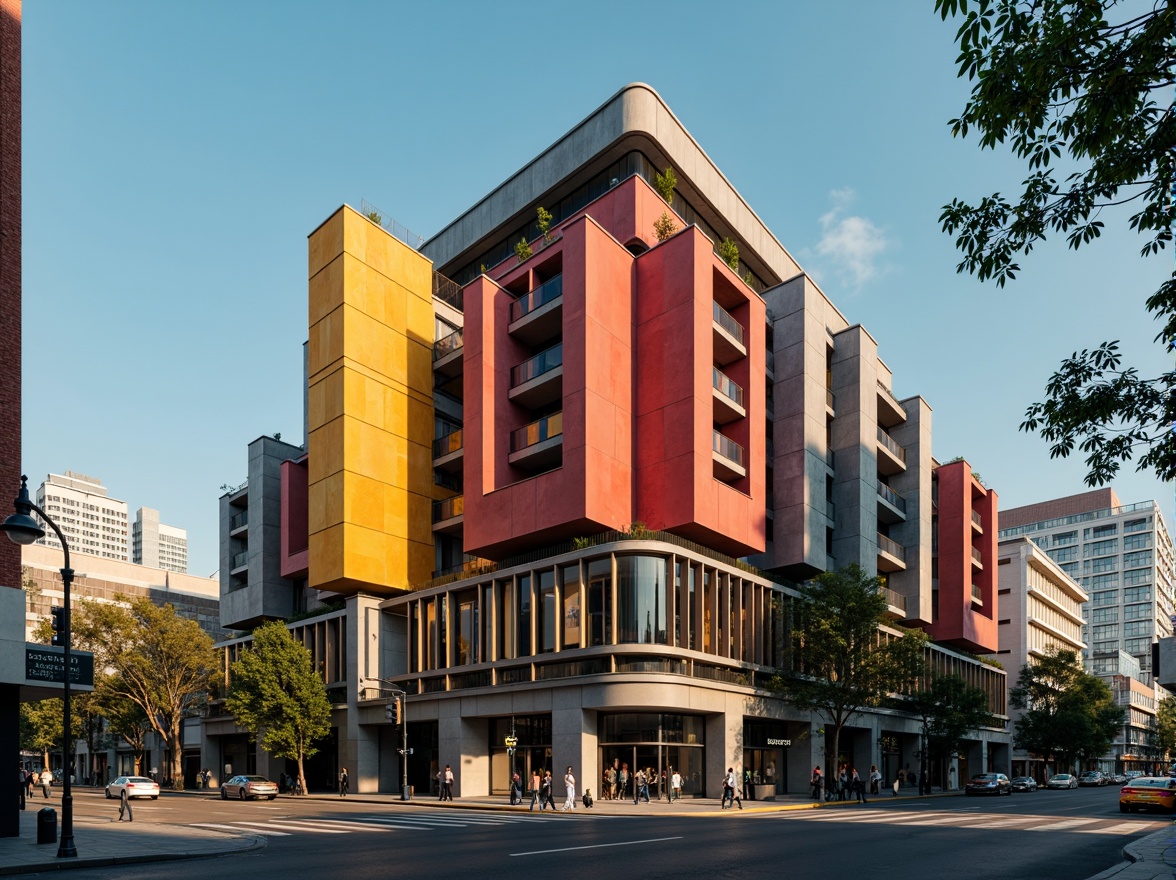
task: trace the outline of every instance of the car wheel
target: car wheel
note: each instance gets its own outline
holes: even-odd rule
[[[243,788],[239,790],[239,798],[242,802],[246,800],[246,794],[244,789]]]
[[[221,796],[222,800],[227,800],[228,798],[227,790],[222,786],[221,791]]]
[[[1120,813],[1129,813],[1129,808],[1127,804],[1120,803],[1119,808]]]
[[[276,797],[276,795],[269,795],[268,798],[268,800],[273,801]]]
[[[108,788],[105,791],[105,798],[108,799],[112,799],[112,796]]]
[[[154,795],[156,796],[151,796],[151,799],[154,800],[158,800],[158,795]]]

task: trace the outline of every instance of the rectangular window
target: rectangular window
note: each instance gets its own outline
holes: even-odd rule
[[[493,584],[484,584],[482,588],[482,598],[481,615],[483,635],[480,661],[489,662],[497,659],[493,653],[494,620],[493,607]]]
[[[1136,552],[1124,554],[1123,559],[1123,568],[1133,568],[1152,565],[1152,550],[1145,550]]]
[[[1118,607],[1111,607],[1109,608],[1094,608],[1090,613],[1090,622],[1095,624],[1106,623],[1114,623],[1118,621]]]
[[[1118,640],[1114,641],[1110,641],[1096,642],[1093,647],[1094,653],[1104,653],[1117,651],[1119,647]]]
[[[1124,623],[1123,632],[1124,638],[1129,638],[1147,636],[1152,635],[1152,621],[1148,620]]]
[[[1077,531],[1058,534],[1053,537],[1052,543],[1054,547],[1072,545],[1077,543]]]
[[[1150,651],[1151,638],[1135,638],[1125,640],[1124,649],[1127,653],[1134,654],[1141,654]]]
[[[1060,564],[1060,567],[1065,573],[1071,577],[1075,577],[1078,573],[1079,567],[1079,562],[1073,562],[1071,563]]]
[[[537,635],[540,641],[538,653],[547,653],[555,651],[556,628],[559,618],[556,605],[555,574],[554,570],[549,569],[539,572],[537,576],[538,586],[538,593],[537,612],[539,616],[536,629]]]
[[[1118,586],[1118,572],[1115,573],[1099,575],[1092,578],[1090,585],[1093,590],[1112,588]]]
[[[532,587],[530,575],[519,575],[517,579],[516,587],[517,609],[517,627],[518,657],[524,657],[532,655],[531,630],[532,604]]]
[[[689,565],[687,570],[688,584],[687,590],[688,602],[688,611],[689,649],[697,651],[698,637],[698,619],[696,585],[696,569],[694,565]]]
[[[1150,602],[1152,599],[1152,590],[1151,586],[1146,586],[1142,587],[1131,587],[1124,590],[1124,602]]]
[[[1152,584],[1152,571],[1149,567],[1125,572],[1123,575],[1123,582],[1125,586],[1141,584]]]
[[[1084,529],[1084,539],[1086,540],[1103,538],[1117,534],[1117,527],[1114,523],[1091,528]]]
[[[1092,570],[1094,574],[1116,570],[1118,566],[1118,556],[1109,556],[1093,560]]]
[[[1118,538],[1111,539],[1092,542],[1084,545],[1083,550],[1083,558],[1089,558],[1110,555],[1118,552]]]
[[[1150,602],[1136,604],[1124,606],[1123,620],[1138,620],[1151,618],[1152,612],[1152,606]]]
[[[612,644],[612,563],[611,558],[591,560],[588,565],[588,611],[590,623],[589,644],[593,646]]]
[[[458,639],[455,647],[456,665],[466,665],[477,661],[478,619],[476,594],[471,591],[468,595],[463,594],[458,600]]]
[[[1124,537],[1123,546],[1124,551],[1128,551],[1148,549],[1152,546],[1151,541],[1152,537],[1150,533],[1144,533]]]
[[[515,659],[518,655],[517,650],[515,617],[511,612],[515,605],[513,583],[507,579],[496,582],[497,624],[497,635],[498,655],[499,659]]]
[[[1094,606],[1118,605],[1118,590],[1114,590],[1105,592],[1095,593],[1092,598],[1092,602]]]
[[[1094,640],[1113,639],[1118,639],[1118,624],[1111,624],[1109,625],[1101,625],[1093,627],[1093,636]]]
[[[1124,533],[1129,533],[1147,530],[1150,523],[1150,518],[1142,518],[1133,520],[1125,521],[1123,525],[1123,529]]]
[[[562,602],[563,608],[563,649],[569,649],[580,648],[581,639],[581,605],[580,574],[579,565],[565,566],[561,571]]]
[[[1076,546],[1059,549],[1052,549],[1047,552],[1049,556],[1059,563],[1069,562],[1078,559],[1078,548]]]

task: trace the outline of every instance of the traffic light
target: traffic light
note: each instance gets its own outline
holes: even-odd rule
[[[68,622],[66,616],[64,607],[53,606],[51,610],[53,635],[52,636],[52,644],[56,646],[64,646],[66,638]]]
[[[401,697],[397,695],[393,697],[392,701],[386,706],[386,719],[396,725],[401,725],[402,713]]]

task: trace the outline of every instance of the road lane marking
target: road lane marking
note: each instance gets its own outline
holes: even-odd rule
[[[300,826],[295,824],[280,822],[259,822],[237,821],[232,824],[247,826],[257,826],[262,829],[271,828],[275,828],[306,832],[310,833],[333,834],[346,834],[346,831]]]
[[[200,827],[234,831],[239,832],[250,830],[230,825],[210,823],[189,823],[194,827]],[[292,836],[291,833],[273,830],[260,830],[256,832],[270,836]]]
[[[661,842],[684,839],[680,836],[662,838],[617,842],[552,849],[517,853],[511,853],[510,857],[526,856],[592,849],[642,844],[646,843]]]
[[[291,823],[317,825],[323,825],[329,827],[341,827],[350,830],[370,830],[383,832],[393,830],[389,827],[384,825],[345,820],[309,819],[300,820],[286,820]]]

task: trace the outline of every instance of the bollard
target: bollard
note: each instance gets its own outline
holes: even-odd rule
[[[37,844],[52,844],[57,843],[57,822],[56,811],[51,808],[43,808],[37,812]]]

